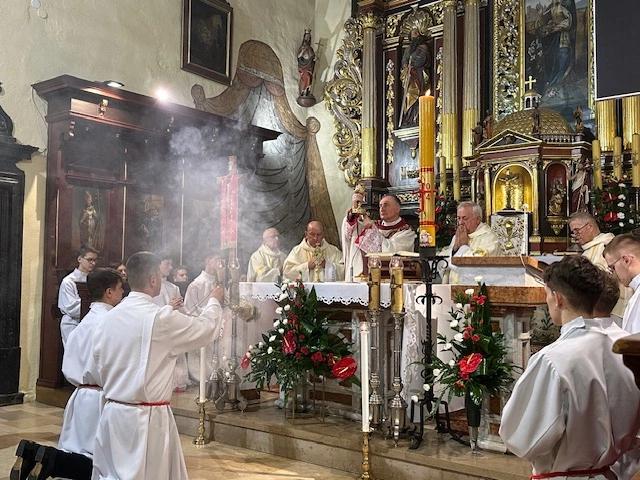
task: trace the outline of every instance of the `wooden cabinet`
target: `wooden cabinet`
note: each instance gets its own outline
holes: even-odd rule
[[[36,92],[48,102],[47,120],[48,128],[43,301],[42,305],[41,350],[37,395],[45,388],[57,389],[65,383],[61,372],[62,346],[59,330],[60,316],[56,305],[60,280],[76,266],[76,249],[83,243],[92,245],[100,251],[99,266],[121,260],[140,250],[171,251],[176,261],[201,267],[201,257],[208,248],[219,245],[215,240],[219,223],[218,177],[226,174],[230,154],[238,157],[238,171],[250,170],[261,155],[263,141],[276,138],[278,133],[222,117],[66,75],[32,85]]]

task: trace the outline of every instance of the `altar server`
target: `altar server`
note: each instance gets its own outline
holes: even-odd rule
[[[623,314],[622,328],[631,333],[640,333],[640,235],[632,233],[617,235],[604,249],[604,257],[609,271],[615,274],[623,285],[632,289],[634,293],[629,300]]]
[[[283,275],[286,280],[293,281],[300,277],[303,282],[343,281],[344,277],[344,271],[343,254],[338,248],[328,243],[324,238],[323,225],[318,221],[312,221],[307,226],[303,239],[300,244],[294,247],[287,257],[284,263]]]
[[[560,339],[543,349],[531,358],[525,371],[517,382],[503,411],[499,433],[509,451],[532,462],[533,478],[593,478],[601,480],[615,478],[610,468],[620,456],[633,447],[635,435],[640,427],[640,390],[636,387],[633,374],[623,363],[622,357],[612,352],[613,338],[591,314],[604,286],[604,280],[597,267],[582,256],[571,256],[550,265],[544,272],[546,300],[553,323],[561,327]]]
[[[173,374],[177,356],[189,350],[194,350],[211,342],[219,333],[221,309],[220,304],[224,291],[218,286],[214,287],[200,317],[191,317],[174,310],[169,306],[159,307],[151,301],[159,293],[162,279],[159,257],[149,252],[137,252],[127,261],[127,270],[132,291],[121,303],[105,315],[104,320],[96,329],[94,336],[94,358],[106,401],[99,424],[94,453],[93,479],[164,479],[179,480],[188,478],[176,424],[169,404],[173,388]]]
[[[347,212],[342,225],[342,242],[345,273],[345,280],[349,282],[364,274],[367,264],[366,253],[396,253],[402,251],[414,252],[416,234],[413,228],[400,216],[401,206],[400,200],[395,195],[386,195],[381,198],[379,205],[379,212],[380,220],[373,221],[367,214],[362,215],[354,214],[353,210],[364,201],[364,196],[360,193],[354,192],[352,197],[353,207]]]

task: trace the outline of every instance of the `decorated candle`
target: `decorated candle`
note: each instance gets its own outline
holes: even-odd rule
[[[380,306],[380,293],[381,271],[381,262],[379,256],[373,256],[368,258],[369,276],[369,310],[379,310]]]
[[[391,295],[392,295],[391,302],[391,311],[394,313],[401,313],[403,310],[403,262],[401,257],[397,256],[392,256],[389,266],[391,279],[391,284],[396,288],[392,288]]]
[[[434,169],[435,135],[435,98],[428,93],[423,96],[419,97],[419,180],[420,188],[417,192],[420,196],[419,221],[419,232],[420,246],[435,246],[435,173]]]

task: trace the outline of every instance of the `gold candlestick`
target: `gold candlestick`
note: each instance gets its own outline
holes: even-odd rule
[[[391,281],[390,285],[392,298],[391,301],[391,311],[394,313],[399,313],[403,312],[403,263],[402,258],[398,256],[393,256],[389,265]]]
[[[369,276],[369,280],[368,284],[369,288],[369,310],[380,310],[380,292],[381,270],[381,263],[380,258],[376,256],[373,256],[368,258]]]
[[[359,478],[362,480],[374,480],[369,471],[370,470],[369,455],[369,432],[363,432],[363,449],[362,447],[363,455],[363,460],[362,465],[363,473]]]
[[[204,423],[205,419],[205,404],[209,401],[208,397],[201,401],[200,397],[196,397],[196,402],[199,407],[199,418],[198,437],[194,438],[192,442],[195,446],[200,447],[204,446],[210,442],[209,438],[205,437],[205,427]]]

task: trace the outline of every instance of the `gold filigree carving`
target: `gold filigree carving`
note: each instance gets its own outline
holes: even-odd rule
[[[376,29],[380,26],[381,18],[375,14],[371,10],[362,15],[358,18],[361,24],[363,29],[371,28]]]
[[[400,200],[403,204],[414,203],[418,203],[420,200],[420,195],[418,194],[412,193],[406,192],[408,193],[399,193],[395,195],[400,199]]]
[[[442,2],[430,3],[427,7],[426,7],[429,11],[433,20],[433,25],[441,25],[443,22],[443,6]]]
[[[404,13],[396,13],[398,14],[391,15],[386,18],[385,35],[386,38],[391,38],[397,35],[398,26],[401,19]]]
[[[422,36],[429,36],[429,29],[434,24],[431,12],[427,9],[420,9],[416,6],[413,7],[413,12],[408,15],[403,22],[400,29],[400,37],[403,39],[410,39],[410,34],[413,29],[417,29]]]
[[[520,0],[496,0],[494,11],[494,61],[493,65],[494,75],[494,102],[493,107],[494,117],[497,121],[509,114],[519,110],[520,88],[519,84],[520,74],[519,62],[521,61],[519,52],[520,44],[519,30],[520,14]]]
[[[394,159],[394,155],[393,153],[395,142],[395,137],[393,132],[395,128],[394,124],[395,108],[394,109],[395,98],[394,87],[395,79],[394,70],[395,68],[393,60],[389,60],[386,67],[387,73],[386,81],[387,85],[387,106],[386,110],[387,120],[387,139],[386,143],[387,159],[388,164],[393,163]]]
[[[345,180],[350,186],[355,186],[361,175],[361,154],[362,140],[361,136],[362,104],[362,59],[363,37],[363,24],[359,19],[349,18],[344,25],[345,35],[342,45],[337,52],[338,59],[334,67],[334,79],[326,85],[324,95],[325,107],[334,117],[334,124],[335,132],[333,139],[338,155],[338,167],[345,172]]]

